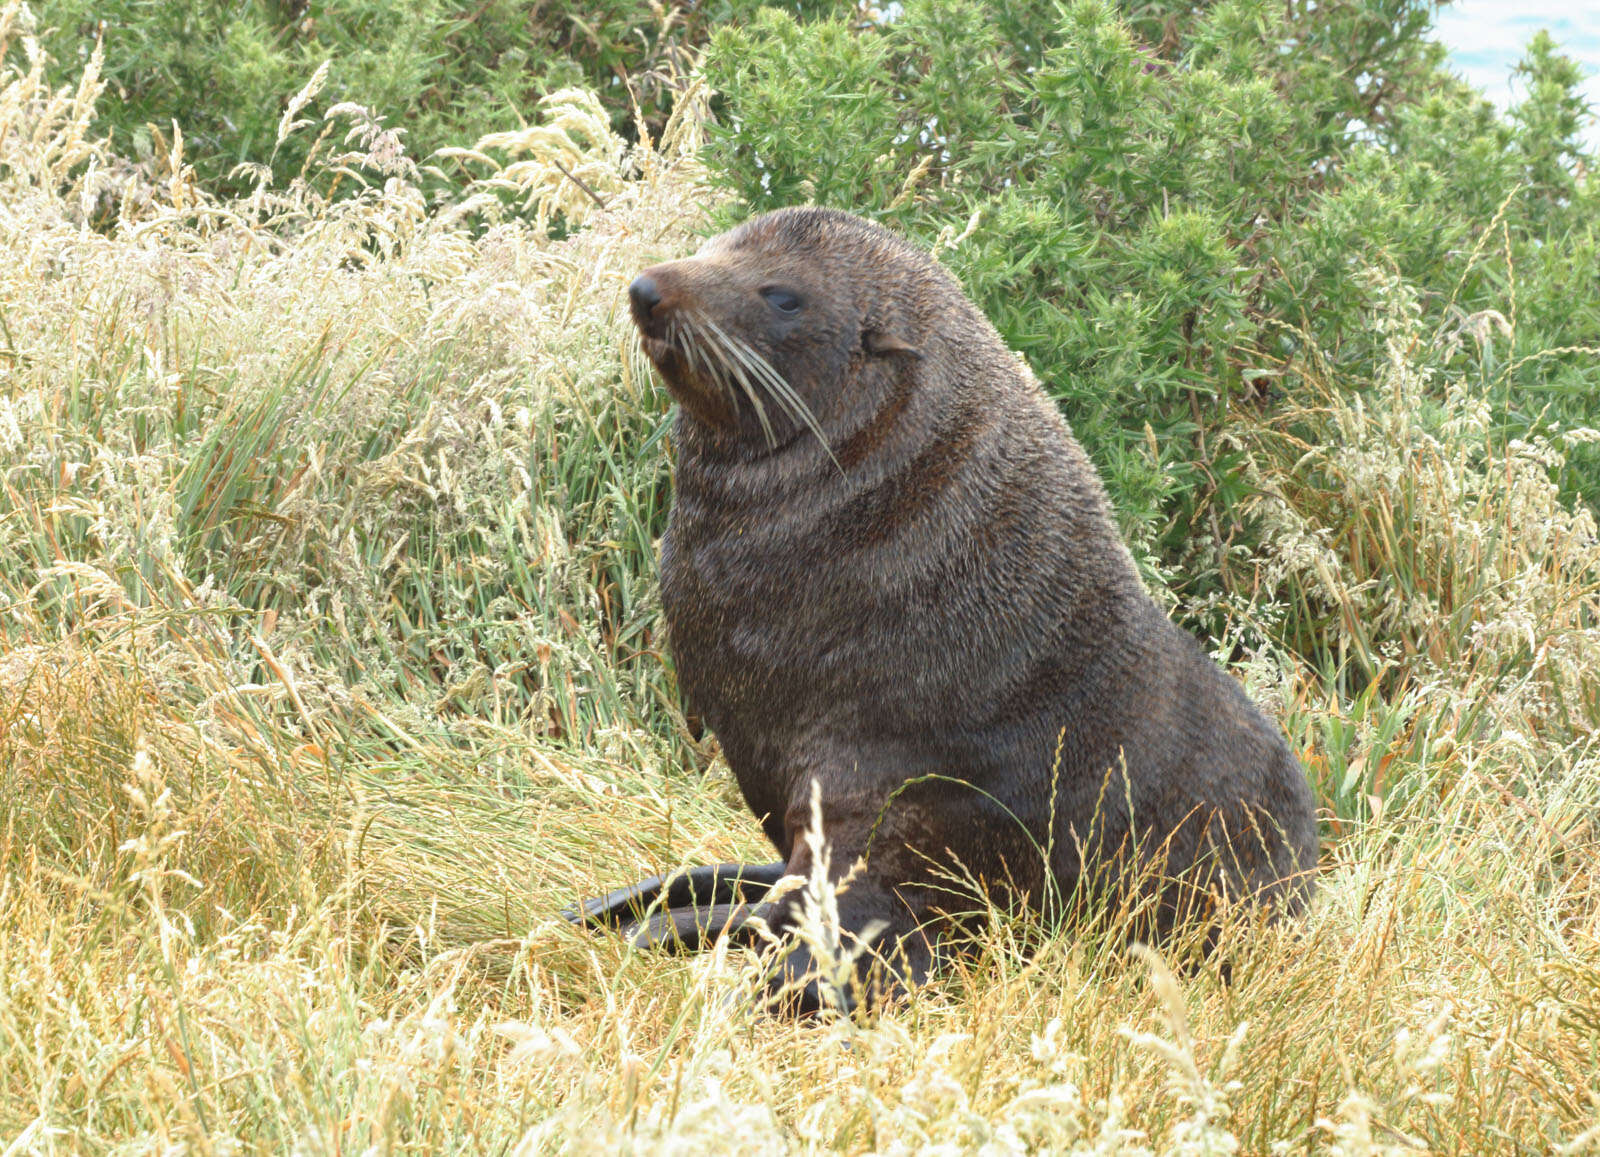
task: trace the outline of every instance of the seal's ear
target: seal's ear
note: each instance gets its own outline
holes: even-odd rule
[[[904,354],[913,357],[920,357],[920,351],[904,340],[884,330],[875,328],[865,330],[862,335],[862,345],[867,352],[876,356],[895,354]]]

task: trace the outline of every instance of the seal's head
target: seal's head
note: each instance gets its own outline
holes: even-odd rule
[[[862,401],[850,395],[870,387],[872,362],[917,357],[916,320],[903,303],[917,298],[897,292],[900,283],[942,273],[934,262],[881,227],[843,212],[808,207],[767,213],[707,242],[695,256],[646,268],[629,286],[630,307],[645,351],[687,413],[700,422],[731,435],[777,445],[808,430],[826,443],[839,412]]]

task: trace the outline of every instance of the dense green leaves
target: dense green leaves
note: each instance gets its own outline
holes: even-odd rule
[[[356,101],[407,132],[411,155],[425,157],[438,147],[470,145],[478,136],[519,126],[542,94],[565,85],[584,84],[602,95],[619,130],[632,131],[636,112],[657,125],[670,108],[676,78],[687,73],[710,27],[754,13],[759,0],[720,0],[698,4],[652,4],[644,0],[477,0],[469,4],[451,0],[243,0],[52,0],[41,8],[40,36],[62,77],[75,78],[97,39],[104,37],[109,88],[100,105],[101,127],[124,154],[159,152],[175,118],[189,141],[188,158],[204,182],[218,191],[246,188],[228,176],[239,162],[271,163],[280,182],[301,172],[316,134],[277,143],[277,131],[286,101],[325,63],[332,62],[324,102]],[[845,7],[833,0],[806,0],[789,6],[796,11],[830,11]]]
[[[1520,308],[1511,354],[1480,343],[1445,343],[1454,359],[1501,359],[1476,371],[1492,377],[1508,433],[1590,418],[1595,358],[1534,352],[1600,341],[1593,222],[1597,194],[1578,177],[1583,154],[1577,69],[1541,37],[1529,51],[1529,99],[1506,121],[1449,74],[1428,34],[1431,6],[1412,0],[1375,0],[1339,5],[1230,0],[1206,6],[1184,4],[1030,6],[910,3],[897,18],[874,24],[797,20],[776,12],[713,37],[706,69],[723,100],[712,160],[746,212],[807,199],[876,215],[935,247],[1012,345],[1027,355],[1102,468],[1130,532],[1169,563],[1192,551],[1194,537],[1233,520],[1235,500],[1248,492],[1222,438],[1232,404],[1271,405],[1307,358],[1373,381],[1385,350],[1370,320],[1377,305],[1365,267],[1390,268],[1456,324],[1502,305],[1514,276]],[[1568,474],[1568,487],[1600,494],[1600,474]]]

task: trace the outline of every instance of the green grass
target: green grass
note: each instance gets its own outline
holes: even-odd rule
[[[1398,284],[1383,288],[1392,372],[1372,384],[1300,373],[1292,415],[1236,422],[1269,528],[1254,565],[1294,597],[1188,609],[1222,623],[1218,646],[1286,727],[1320,792],[1326,836],[1318,899],[1306,919],[1281,929],[1230,929],[1234,982],[1126,953],[1104,928],[1050,932],[990,911],[972,955],[871,1023],[792,1024],[754,1011],[761,961],[742,951],[659,957],[574,931],[558,913],[576,898],[675,864],[766,856],[715,746],[683,721],[660,629],[652,556],[670,494],[666,403],[632,348],[622,294],[634,270],[692,246],[707,209],[690,116],[664,148],[613,163],[606,206],[560,241],[526,225],[423,210],[404,177],[337,204],[299,187],[221,203],[175,171],[136,189],[109,233],[83,229],[82,208],[107,160],[73,106],[12,71],[0,87],[0,1142],[6,1152],[1011,1152],[1190,1153],[1591,1152],[1600,1142],[1600,873],[1597,868],[1600,551],[1592,519],[1553,489],[1561,444],[1498,445],[1482,418],[1484,383],[1421,375],[1433,331]],[[1307,669],[1285,640],[1314,629],[1344,640],[1346,664]],[[559,183],[524,169],[525,187],[558,196]]]

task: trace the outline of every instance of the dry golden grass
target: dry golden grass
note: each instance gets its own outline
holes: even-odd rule
[[[1252,688],[1275,701],[1328,803],[1331,833],[1313,912],[1291,928],[1236,931],[1230,986],[1204,968],[1180,975],[1091,931],[1044,932],[994,912],[970,957],[872,1023],[788,1024],[750,1007],[760,962],[738,951],[687,958],[638,954],[567,927],[558,910],[577,897],[674,863],[764,856],[724,768],[681,725],[655,636],[650,537],[665,498],[664,405],[630,352],[621,287],[648,258],[687,248],[705,202],[688,119],[672,146],[627,154],[591,137],[523,141],[534,161],[496,171],[465,210],[428,208],[409,181],[400,141],[354,111],[344,166],[371,189],[335,205],[300,187],[221,205],[191,185],[176,151],[163,174],[123,168],[85,135],[96,82],[55,97],[15,70],[0,78],[0,1024],[0,1152],[229,1152],[1538,1153],[1600,1150],[1600,759],[1594,728],[1600,550],[1591,520],[1556,503],[1543,462],[1560,447],[1495,450],[1472,423],[1472,391],[1448,384],[1456,416],[1417,430],[1417,347],[1395,341],[1396,378],[1355,409],[1334,390],[1304,421],[1320,423],[1316,471],[1273,429],[1247,434],[1280,527],[1263,565],[1299,581],[1309,606],[1372,629],[1410,593],[1377,583],[1398,573],[1434,600],[1403,622],[1405,677],[1353,698],[1278,657],[1266,641],[1286,608],[1237,608],[1256,652]],[[486,212],[506,181],[563,213],[588,200],[534,162],[563,157],[606,202],[566,241]],[[1410,506],[1390,535],[1359,502],[1376,470]],[[1438,586],[1489,557],[1493,581]],[[122,218],[100,233],[83,222],[111,203]],[[1510,643],[1524,620],[1534,631],[1526,655]]]

